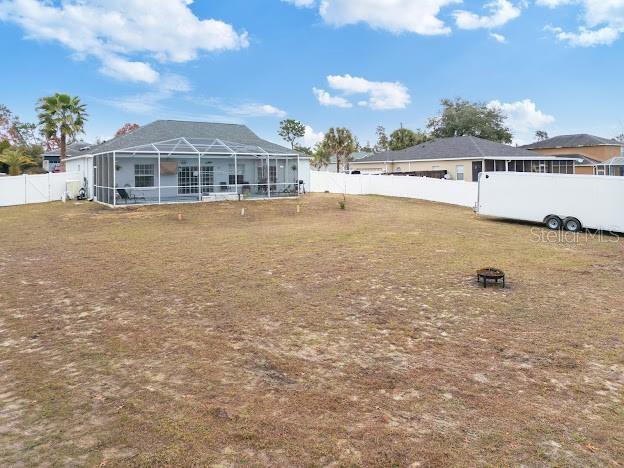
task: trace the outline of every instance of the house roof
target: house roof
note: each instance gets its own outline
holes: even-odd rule
[[[83,141],[78,141],[67,145],[66,150],[67,157],[77,156],[84,153],[86,150],[92,146],[91,144]],[[42,157],[60,157],[60,149],[56,149],[44,153]]]
[[[597,162],[598,165],[603,165],[620,166],[624,166],[624,157],[620,156],[616,157],[615,157],[603,162]]]
[[[496,157],[511,159],[535,159],[536,153],[527,150],[471,136],[462,136],[460,137],[442,138],[433,140],[399,151],[388,151],[374,154],[359,161],[359,162],[432,160],[445,159],[478,159]]]
[[[562,158],[571,159],[576,159],[576,165],[591,166],[601,163],[599,161],[580,154],[560,154],[558,155],[553,155],[553,156]]]
[[[549,148],[586,147],[606,145],[611,145],[622,146],[623,144],[619,141],[587,134],[574,134],[572,135],[562,135],[522,146],[522,148],[530,149]]]
[[[374,153],[359,151],[361,152],[355,152],[350,154],[350,161],[359,161],[370,156],[370,155]],[[330,156],[330,163],[336,164],[336,159],[337,159],[335,155],[331,155],[333,156]]]
[[[256,151],[260,148],[269,153],[286,154],[296,154],[293,150],[267,141],[260,138],[245,125],[188,121],[166,120],[158,120],[137,129],[125,135],[120,136],[92,148],[90,153],[97,154],[150,145],[154,143],[169,141],[184,138],[191,142],[200,139],[205,146],[209,140],[219,139],[224,143],[230,142],[234,145],[243,145],[249,147],[254,147]]]

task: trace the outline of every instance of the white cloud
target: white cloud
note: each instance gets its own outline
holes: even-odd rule
[[[507,118],[506,123],[511,129],[517,143],[529,143],[533,138],[535,131],[543,129],[555,121],[554,117],[545,113],[538,109],[535,103],[529,99],[523,99],[525,100],[508,103],[503,103],[497,100],[491,101],[487,106],[491,108],[500,109]]]
[[[196,59],[201,52],[209,52],[240,49],[248,46],[247,33],[237,33],[232,26],[219,20],[197,18],[190,8],[191,0],[79,0],[66,0],[59,3],[55,2],[32,0],[2,0],[0,4],[0,20],[16,23],[25,31],[27,38],[57,42],[72,50],[77,58],[94,56],[102,62],[102,72],[120,79],[153,83],[158,79],[159,74],[148,61],[183,63]]]
[[[310,125],[305,125],[305,134],[301,141],[302,146],[307,147],[313,148],[316,144],[321,142],[324,137],[324,132],[316,132]]]
[[[126,81],[133,81],[149,83],[154,83],[159,80],[160,74],[150,65],[146,63],[138,61],[130,61],[115,55],[102,54],[100,72],[115,79]]]
[[[259,117],[272,116],[281,118],[286,117],[287,113],[284,111],[272,105],[267,104],[249,103],[241,105],[221,108],[229,114],[244,117]]]
[[[461,3],[461,0],[317,0],[282,0],[300,7],[318,7],[320,15],[327,24],[339,27],[361,23],[367,24],[372,28],[385,30],[395,33],[405,32],[426,35],[435,35],[448,34],[452,31],[438,16],[443,8],[449,5]]]
[[[284,2],[292,4],[300,8],[310,8],[315,6],[316,2],[316,0],[281,0]]]
[[[540,6],[544,6],[546,7],[553,8],[564,5],[573,3],[576,0],[536,0],[536,4]]]
[[[270,117],[283,118],[287,116],[287,112],[275,106],[270,104],[251,101],[246,101],[234,103],[225,101],[223,99],[214,97],[204,97],[196,95],[189,95],[185,97],[188,102],[195,106],[199,105],[204,107],[218,110],[224,116],[228,118],[228,122],[234,119],[237,122],[244,121],[245,118]]]
[[[546,30],[552,32],[558,40],[565,42],[572,46],[579,47],[589,47],[601,45],[611,45],[617,40],[623,31],[609,26],[593,30],[581,26],[577,32],[567,32],[560,28],[547,26]]]
[[[469,11],[462,10],[458,10],[453,13],[458,27],[462,29],[477,29],[482,28],[489,29],[499,27],[516,18],[521,15],[521,8],[507,0],[494,0],[484,5],[484,8],[488,10],[490,14],[481,16]]]
[[[348,75],[331,75],[327,77],[328,84],[332,89],[342,93],[343,96],[332,96],[326,91],[314,88],[314,92],[317,96],[320,103],[324,105],[334,105],[340,107],[352,107],[352,103],[345,97],[355,95],[367,95],[367,99],[359,99],[358,105],[364,107],[369,107],[375,110],[380,110],[403,109],[411,102],[411,98],[408,89],[402,84],[398,82],[384,82],[370,81],[364,78]]]
[[[190,83],[182,76],[170,74],[163,76],[159,82],[155,84],[152,90],[143,93],[127,96],[101,100],[102,102],[127,112],[139,114],[152,114],[156,112],[160,109],[162,102],[172,97],[177,93],[186,93],[192,90]]]
[[[497,42],[503,44],[507,43],[507,39],[504,35],[496,33],[490,33],[490,37],[494,39]]]
[[[572,46],[587,47],[602,45],[611,45],[624,34],[624,0],[536,0],[537,5],[553,8],[565,5],[579,5],[582,9],[582,22],[577,31],[566,31],[560,27],[547,26],[546,30],[551,31],[558,40],[565,42]]]
[[[313,92],[317,99],[320,104],[324,106],[330,106],[344,108],[350,108],[354,106],[346,99],[342,97],[337,96],[333,96],[325,90],[314,87]]]

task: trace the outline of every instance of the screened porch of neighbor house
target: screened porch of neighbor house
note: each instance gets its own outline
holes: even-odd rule
[[[300,187],[300,156],[296,153],[266,151],[261,147],[228,142],[217,139],[179,138],[170,140],[94,155],[94,185],[96,201],[113,206],[133,204],[154,204],[251,199],[267,199],[299,196]]]

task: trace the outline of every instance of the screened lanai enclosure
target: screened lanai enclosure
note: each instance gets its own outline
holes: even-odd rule
[[[619,156],[621,157],[616,157],[602,163],[598,163],[595,167],[595,174],[599,175],[618,176],[624,176],[624,156]]]
[[[127,148],[94,155],[94,190],[97,201],[113,206],[133,204],[157,204],[204,201],[280,198],[298,196],[303,187],[300,175],[300,156],[296,153],[272,144],[266,150],[261,146],[244,144],[212,138],[176,138]]]

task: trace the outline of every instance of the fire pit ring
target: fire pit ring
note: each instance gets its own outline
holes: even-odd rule
[[[502,287],[505,288],[505,273],[501,270],[496,268],[488,267],[489,268],[484,268],[477,271],[477,279],[479,284],[483,280],[483,287],[487,288],[488,281],[494,281],[497,285],[502,279]]]

